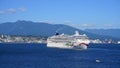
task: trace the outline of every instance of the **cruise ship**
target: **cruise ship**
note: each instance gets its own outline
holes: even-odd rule
[[[64,34],[64,33],[59,35],[59,33],[56,33],[54,36],[48,37],[47,42],[47,47],[51,47],[62,48],[77,49],[87,49],[88,45],[89,45],[90,41],[86,34],[84,34],[82,35],[78,33],[80,32],[76,31],[75,34],[71,35],[68,35]]]

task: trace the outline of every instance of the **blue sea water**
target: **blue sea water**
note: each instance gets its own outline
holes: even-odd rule
[[[80,50],[64,49],[52,48],[48,48],[47,49],[46,44],[23,44],[5,43],[1,43],[0,46],[0,68],[120,68],[120,45],[118,44],[90,44],[90,45],[87,50]],[[101,62],[96,62],[98,60]]]

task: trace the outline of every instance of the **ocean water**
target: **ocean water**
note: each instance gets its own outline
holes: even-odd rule
[[[23,44],[5,43],[1,43],[0,46],[0,68],[120,68],[120,45],[118,44],[90,44],[90,45],[87,50],[78,50],[66,49],[52,48],[48,48],[47,49],[46,44]]]

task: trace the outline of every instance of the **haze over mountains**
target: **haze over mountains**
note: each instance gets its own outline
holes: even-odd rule
[[[101,39],[107,39],[105,38],[109,39],[120,40],[120,37],[118,37],[114,34],[116,33],[111,32],[111,35],[109,32],[109,34],[104,36],[104,34],[98,34],[94,32],[87,30],[84,31],[70,26],[62,24],[50,24],[42,22],[36,22],[28,21],[24,21],[18,20],[20,21],[12,22],[8,22],[0,24],[0,34],[15,35],[19,35],[30,36],[28,35],[37,36],[50,36],[54,35],[56,31],[60,33],[70,34],[71,35],[72,33],[73,35],[76,30],[80,32],[82,34],[86,34],[90,37],[88,38],[94,39],[98,39],[96,38]],[[113,34],[116,36],[111,36]],[[118,32],[119,33],[120,35],[120,32]]]
[[[100,35],[109,36],[117,38],[120,38],[120,29],[85,29],[86,32],[88,32]]]

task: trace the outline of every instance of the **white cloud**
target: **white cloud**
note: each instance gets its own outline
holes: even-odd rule
[[[0,14],[4,14],[6,12],[4,11],[0,11]]]
[[[103,25],[103,26],[108,29],[109,28],[119,28],[120,25],[118,24],[107,24]]]
[[[106,24],[105,27],[113,27],[113,25],[111,24]]]
[[[66,21],[65,20],[63,24],[72,26],[72,25],[71,21],[67,20]]]
[[[74,23],[70,21],[66,20],[68,21],[64,21],[64,24],[67,25],[80,29],[91,28],[93,28],[98,27],[94,24],[90,23]]]
[[[82,24],[79,26],[84,27],[95,27],[95,25],[93,24],[88,24],[84,23],[86,24]]]
[[[26,8],[22,7],[17,9],[21,11],[23,12],[26,11]]]
[[[7,9],[6,13],[15,13],[17,10],[13,8],[9,8],[11,9]]]
[[[56,24],[56,21],[52,20],[46,20],[48,19],[44,20],[42,20],[38,22],[43,22],[51,24]]]
[[[26,11],[26,8],[22,7],[18,8],[11,8],[4,10],[0,10],[0,15],[3,14],[12,14],[18,12],[18,11],[22,12]]]

